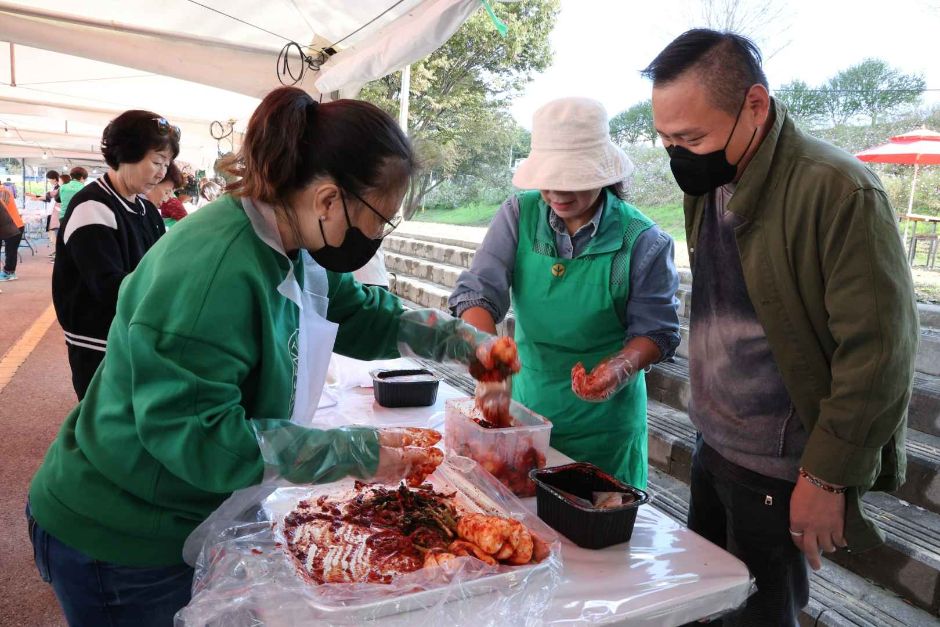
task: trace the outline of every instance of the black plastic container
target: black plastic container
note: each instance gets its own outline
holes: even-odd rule
[[[375,400],[381,406],[390,408],[403,407],[421,407],[433,405],[436,401],[440,379],[430,371],[421,369],[411,370],[376,370],[371,372]],[[410,377],[417,377],[425,380],[406,380]]]
[[[598,549],[629,541],[632,535],[639,506],[648,502],[648,493],[623,483],[592,464],[579,462],[558,466],[532,470],[529,475],[536,484],[537,510],[538,516],[550,526],[580,547],[592,549]],[[608,508],[595,508],[579,502],[567,495],[583,498],[590,502],[594,491],[601,492],[623,492],[634,497],[634,503]]]

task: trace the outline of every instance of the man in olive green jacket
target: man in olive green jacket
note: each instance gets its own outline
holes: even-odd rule
[[[794,624],[809,595],[805,561],[818,570],[821,551],[864,550],[881,543],[883,536],[861,509],[859,499],[866,490],[894,490],[904,481],[904,438],[918,333],[918,321],[912,281],[892,210],[879,179],[854,157],[797,129],[782,104],[770,98],[758,50],[747,38],[698,28],[683,34],[666,47],[643,73],[653,80],[653,121],[668,152],[674,176],[686,195],[684,207],[693,281],[690,345],[691,417],[700,434],[693,460],[689,527],[739,556],[755,575],[758,591],[726,624]]]

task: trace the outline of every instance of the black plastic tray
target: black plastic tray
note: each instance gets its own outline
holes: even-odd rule
[[[436,402],[440,379],[430,371],[422,369],[413,369],[411,370],[376,370],[371,372],[375,400],[379,405],[390,408],[401,407],[422,407],[432,405]],[[388,380],[395,377],[419,375],[434,377],[434,381],[400,381]]]
[[[592,549],[598,549],[629,541],[632,535],[639,506],[648,502],[648,494],[609,475],[593,464],[580,462],[565,465],[531,470],[529,476],[536,483],[537,515],[550,526],[580,547]],[[582,504],[566,496],[563,492],[591,500],[593,491],[623,492],[633,495],[636,501],[618,507],[599,509]]]

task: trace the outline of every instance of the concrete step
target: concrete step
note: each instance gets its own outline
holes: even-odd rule
[[[435,284],[402,274],[391,274],[389,278],[391,291],[401,298],[410,301],[423,308],[432,308],[447,311],[447,301],[451,292]]]
[[[936,329],[925,329],[921,330],[920,341],[917,350],[915,364],[915,370],[919,372],[933,376],[940,376],[940,330]]]
[[[383,245],[386,252],[405,257],[410,257],[465,268],[470,268],[474,254],[474,249],[431,241],[399,236],[393,234],[386,238]]]
[[[687,412],[690,398],[690,390],[687,360],[680,355],[673,360],[655,365],[647,376],[648,395],[653,399]],[[920,373],[915,373],[911,402],[909,406],[908,426],[912,429],[936,437],[940,437],[940,378]]]
[[[386,239],[386,250],[394,250],[394,242],[388,241],[395,239],[405,239],[415,241],[419,241],[473,251],[479,246],[479,241],[456,236],[452,237],[409,232],[404,232],[397,235],[393,235]],[[940,330],[940,305],[919,303],[918,307],[921,327],[925,329],[935,329]],[[690,292],[690,286],[692,282],[691,270],[687,268],[678,268],[681,286],[679,290],[686,289]],[[685,303],[684,316],[688,315],[687,303]]]
[[[841,567],[827,560],[825,569],[813,576],[811,602],[805,613],[806,624],[831,625],[927,625],[935,623],[940,602],[940,515],[910,504],[889,495],[872,493],[865,496],[865,509],[877,520],[886,534],[886,544],[881,548],[858,554],[838,553],[833,557]],[[649,401],[649,426],[650,489],[654,505],[682,522],[686,519],[688,503],[688,482],[695,431],[685,414],[656,401]],[[424,366],[440,374],[447,382],[471,395],[475,384],[463,369],[422,361]],[[881,587],[898,592],[922,609],[916,609]]]
[[[459,276],[466,268],[401,255],[397,253],[385,252],[386,267],[389,273],[408,275],[437,285],[449,291],[453,289]]]
[[[856,554],[839,552],[832,559],[855,572],[901,594],[920,607],[935,613],[940,611],[940,514],[911,504],[891,495],[872,493],[864,496],[864,506],[886,533],[886,544],[872,551]],[[657,402],[650,400],[648,413],[649,435],[649,464],[685,483],[689,481],[692,454],[696,430],[685,413]],[[917,460],[909,458],[909,468],[917,465]]]
[[[897,497],[936,512],[940,512],[940,438],[934,433],[925,433],[909,423],[907,434],[907,479],[904,485],[894,493]],[[677,359],[672,362],[657,364],[647,375],[647,391],[649,399],[672,409],[670,432],[678,430],[685,443],[681,446],[691,451],[695,431],[687,415],[690,397],[688,362],[683,359]],[[926,375],[921,375],[915,383],[914,394],[911,403],[912,412],[921,415],[925,412],[924,407],[935,406],[940,400],[937,395],[940,388],[940,382],[931,379],[926,387],[920,385],[927,379]],[[924,420],[918,420],[917,426],[936,424],[936,413],[931,424]],[[680,461],[687,461],[687,455],[676,451]]]
[[[921,609],[912,606],[899,596],[879,586],[828,560],[824,560],[823,568],[818,572],[812,572],[810,583],[810,602],[803,612],[800,621],[803,626],[847,627],[861,625],[875,627],[918,627],[936,624],[936,617]],[[649,476],[649,491],[651,495],[651,504],[683,524],[687,517],[689,498],[688,485],[652,467]]]

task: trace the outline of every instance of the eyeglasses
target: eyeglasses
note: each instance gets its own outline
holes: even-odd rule
[[[151,118],[156,124],[159,133],[163,136],[172,136],[177,141],[179,141],[181,137],[181,132],[179,127],[171,124],[166,118],[160,117]]]
[[[383,239],[392,233],[401,223],[403,218],[400,214],[397,214],[390,219],[386,217],[377,210],[370,204],[357,194],[349,190],[344,190],[346,191],[357,199],[375,214],[381,218],[384,223],[383,229],[378,239]],[[347,214],[347,222],[351,224],[349,220],[348,211]],[[344,210],[346,209],[344,200]]]

